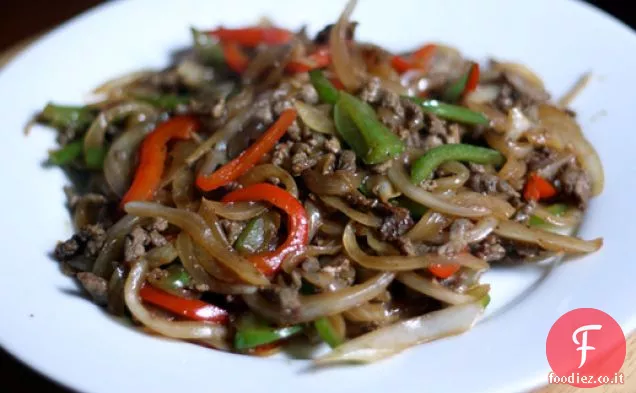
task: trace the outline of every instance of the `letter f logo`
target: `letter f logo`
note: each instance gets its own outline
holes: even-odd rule
[[[601,330],[602,325],[586,325],[580,327],[573,332],[572,339],[575,344],[580,345],[576,350],[581,352],[581,360],[580,364],[578,368],[580,368],[585,364],[586,360],[586,355],[588,350],[594,350],[597,348],[587,345],[588,339],[588,330]],[[581,342],[577,339],[577,335],[582,332],[582,338]]]

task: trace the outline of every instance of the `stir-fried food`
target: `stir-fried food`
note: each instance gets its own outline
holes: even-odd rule
[[[567,106],[574,94],[554,104],[539,77],[523,65],[492,60],[482,67],[448,46],[430,42],[403,54],[355,39],[356,23],[350,20],[355,1],[350,2],[336,23],[328,25],[314,37],[268,24],[239,28],[192,29],[193,46],[167,70],[135,72],[97,87],[93,104],[74,107],[48,103],[37,119],[57,130],[60,148],[50,153],[49,163],[64,168],[74,183],[66,190],[76,234],[56,247],[55,256],[99,304],[153,333],[225,350],[260,355],[269,354],[292,340],[323,341],[335,349],[317,362],[377,361],[411,346],[470,330],[488,304],[490,286],[479,279],[491,264],[533,263],[558,254],[586,254],[600,249],[603,240],[583,240],[573,236],[591,197],[602,193],[604,179],[600,160]]]

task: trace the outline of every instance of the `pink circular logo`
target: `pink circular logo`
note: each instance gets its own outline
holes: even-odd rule
[[[551,328],[546,341],[546,355],[553,372],[550,376],[550,380],[555,380],[559,383],[566,383],[574,387],[589,388],[611,383],[616,379],[625,359],[626,353],[626,342],[623,331],[617,322],[605,312],[591,308],[580,308],[568,312],[559,318]]]

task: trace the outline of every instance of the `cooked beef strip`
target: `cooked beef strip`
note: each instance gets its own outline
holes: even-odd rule
[[[101,224],[95,225],[88,225],[81,229],[68,240],[64,242],[58,243],[54,253],[55,258],[61,262],[69,262],[75,258],[82,257],[94,261],[103,246],[106,236],[105,230]]]
[[[100,305],[106,305],[108,302],[108,283],[105,279],[94,274],[90,272],[77,272],[77,277],[83,287],[89,294],[93,298],[94,302]]]
[[[577,165],[573,163],[569,163],[558,174],[557,185],[561,185],[562,191],[566,197],[573,200],[577,204],[580,209],[585,209],[589,200],[591,197],[591,178]]]
[[[472,246],[471,247],[471,252],[478,257],[488,262],[492,262],[502,260],[506,255],[506,250],[503,246],[500,239],[497,235],[491,234],[486,237],[483,241]]]

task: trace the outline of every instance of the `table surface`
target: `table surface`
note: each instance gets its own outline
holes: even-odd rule
[[[53,383],[14,359],[0,347],[0,377],[5,387],[9,387],[11,393],[28,393],[37,392],[60,393],[70,393],[70,391]],[[621,372],[625,374],[625,385],[608,385],[590,389],[580,389],[569,386],[559,385],[548,386],[534,391],[533,393],[572,393],[580,391],[594,393],[631,393],[636,392],[636,333],[628,339],[627,356]],[[22,41],[6,50],[0,53],[0,68],[18,54],[38,37],[36,37]]]

